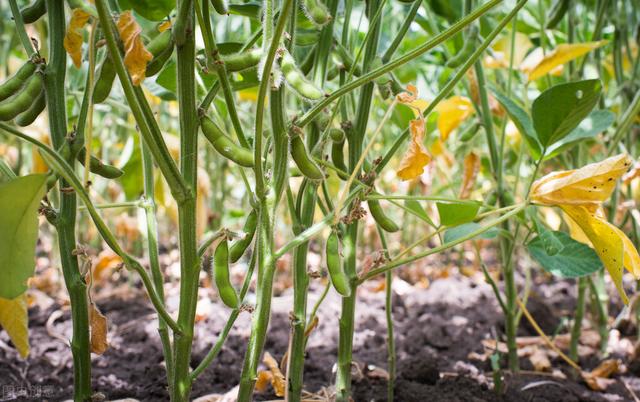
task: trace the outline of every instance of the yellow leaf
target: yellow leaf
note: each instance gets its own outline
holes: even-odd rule
[[[23,294],[14,299],[8,299],[0,298],[0,326],[6,331],[22,358],[26,358],[29,353],[28,324],[28,314],[26,293]]]
[[[474,152],[470,152],[464,159],[463,166],[464,166],[463,173],[462,184],[460,192],[459,198],[464,199],[468,198],[476,182],[477,175],[480,167],[480,158]]]
[[[117,23],[117,27],[122,41],[124,45],[125,52],[124,63],[131,77],[133,85],[139,85],[145,79],[146,65],[154,56],[145,48],[141,38],[141,29],[130,11],[124,11],[120,16]]]
[[[90,18],[89,14],[80,8],[74,8],[64,37],[63,44],[65,49],[71,58],[74,64],[78,68],[80,68],[82,56],[83,32],[83,28]]]
[[[609,42],[603,39],[602,41],[582,43],[561,44],[548,54],[535,66],[528,73],[528,80],[532,81],[541,77],[555,69],[557,67],[584,55],[590,51],[605,45]]]
[[[100,355],[104,353],[108,349],[107,334],[107,318],[102,314],[94,303],[90,303],[89,317],[90,323],[90,348],[91,352]]]
[[[435,110],[439,113],[437,121],[437,125],[440,132],[441,138],[444,142],[448,138],[449,134],[454,130],[466,119],[474,112],[472,104],[470,99],[462,96],[454,96],[439,103]]]
[[[172,24],[170,20],[167,20],[163,22],[158,26],[158,31],[161,32],[163,32],[171,28]]]
[[[415,118],[420,117],[429,104],[430,102],[426,100],[418,98],[418,92],[416,87],[412,85],[407,85],[407,91],[397,95],[397,99],[400,103],[405,105],[411,108],[414,113]]]
[[[509,65],[511,56],[511,33],[509,31],[492,46],[493,54],[486,57],[484,61],[485,65],[489,68],[507,68]],[[528,51],[533,45],[528,35],[516,31],[515,36],[515,41],[513,63],[514,66],[518,66],[524,59]]]
[[[266,370],[260,370],[258,373],[257,379],[255,385],[256,392],[262,393],[266,391],[268,386],[272,380],[273,376],[271,372]]]
[[[600,203],[609,198],[615,186],[616,181],[625,173],[631,164],[631,160],[625,153],[605,159],[600,162],[590,164],[575,170],[553,172],[534,182],[531,191],[531,200],[537,203],[548,205],[574,204],[593,204]]]
[[[424,168],[429,162],[431,158],[424,146],[423,142],[425,127],[425,121],[421,117],[410,121],[411,142],[410,143],[409,148],[403,158],[398,169],[397,174],[402,180],[410,180],[420,176],[423,172]]]

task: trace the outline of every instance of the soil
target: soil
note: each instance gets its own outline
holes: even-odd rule
[[[570,369],[557,356],[550,359],[554,369],[566,373],[564,379],[555,375],[525,371],[517,376],[502,372],[503,392],[495,392],[490,361],[470,358],[471,353],[484,354],[483,340],[494,339],[503,332],[502,316],[490,287],[479,278],[455,274],[432,282],[426,289],[412,286],[398,278],[394,287],[393,307],[398,364],[395,391],[395,401],[550,401],[633,401],[632,391],[640,394],[640,380],[632,374],[638,363],[625,360],[630,369],[627,373],[614,376],[613,383],[603,392],[591,391],[583,382],[573,380]],[[102,356],[93,356],[93,387],[108,400],[131,398],[143,401],[167,401],[163,358],[156,330],[157,320],[152,308],[139,289],[131,290],[131,278],[122,283],[126,290],[96,299],[96,303],[109,320],[109,349]],[[59,401],[71,398],[73,388],[71,354],[67,341],[71,331],[69,307],[53,299],[47,304],[30,309],[31,355],[26,361],[19,358],[3,332],[0,336],[0,395],[5,400]],[[354,366],[353,399],[357,401],[385,401],[387,397],[387,355],[384,292],[360,288],[357,312],[357,329],[354,339]],[[332,290],[319,310],[319,325],[310,336],[305,365],[305,389],[313,393],[328,389],[334,380],[340,298]],[[220,354],[194,385],[193,397],[227,392],[238,384],[250,323],[250,313],[242,313]],[[550,283],[537,281],[527,306],[546,334],[552,334],[560,328],[563,314],[570,314],[575,294],[573,281],[554,281]],[[205,307],[196,328],[191,367],[199,363],[222,329],[229,311],[215,300],[215,293],[203,291],[201,302]],[[289,312],[292,305],[291,290],[286,290],[274,298],[272,319],[265,349],[277,359],[281,359],[287,347],[289,332]],[[316,280],[312,286],[309,305],[313,306],[323,288]],[[537,336],[532,327],[523,319],[519,336]],[[584,369],[592,369],[602,360],[597,356],[581,360]],[[279,399],[269,391],[255,396],[256,400]],[[521,363],[524,370],[534,370],[528,358],[523,357]]]

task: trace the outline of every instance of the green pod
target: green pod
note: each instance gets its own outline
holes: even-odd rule
[[[303,30],[305,31],[299,30],[301,31],[296,31],[294,38],[296,46],[302,46],[300,47],[310,46],[314,45],[318,43],[319,35],[319,31],[315,30],[313,31]]]
[[[237,72],[246,70],[253,67],[257,66],[261,59],[262,55],[262,48],[255,48],[243,52],[231,54],[222,56],[222,61],[224,62],[227,72]]]
[[[235,241],[230,249],[229,256],[231,263],[237,262],[242,256],[252,241],[256,230],[257,224],[257,214],[255,210],[252,211],[247,218],[243,227],[244,237]]]
[[[368,200],[368,205],[372,216],[378,225],[384,230],[391,233],[399,230],[398,225],[385,214],[378,200]]]
[[[107,179],[114,179],[119,177],[123,175],[123,171],[111,165],[104,163],[94,155],[90,155],[90,164],[89,168],[90,172],[91,172]],[[84,165],[85,164],[86,148],[81,148],[76,157],[79,162]]]
[[[221,15],[227,15],[229,12],[228,5],[226,0],[211,0],[211,3],[216,12]]]
[[[553,5],[547,17],[546,29],[554,29],[562,20],[566,14],[569,8],[571,0],[556,0]]]
[[[33,75],[36,70],[36,63],[30,60],[23,64],[20,68],[15,74],[0,85],[0,101],[5,99],[15,94],[25,83],[28,78]]]
[[[251,151],[238,145],[221,130],[212,120],[205,116],[202,116],[201,123],[202,131],[205,137],[220,154],[241,166],[248,167],[254,167],[254,156]]]
[[[461,65],[468,60],[470,55],[476,50],[476,43],[479,35],[479,31],[477,25],[471,25],[467,34],[465,38],[464,44],[460,51],[453,57],[447,61],[446,66],[451,68],[455,68]]]
[[[94,86],[93,93],[93,103],[98,104],[104,102],[108,97],[111,91],[116,74],[115,67],[110,57],[106,57],[101,64]]]
[[[349,171],[344,161],[344,152],[343,150],[345,142],[343,137],[342,141],[333,141],[331,148],[331,158],[333,165],[343,173],[338,172],[338,177],[343,180],[347,180]]]
[[[226,306],[234,309],[239,306],[239,301],[238,296],[230,280],[229,269],[229,255],[228,242],[226,238],[224,238],[215,249],[213,258],[214,272],[214,279],[220,298]]]
[[[317,100],[323,97],[324,95],[323,91],[317,87],[305,77],[296,64],[295,61],[289,52],[285,50],[282,58],[281,69],[286,81],[299,95],[312,100]]]
[[[242,3],[238,4],[229,4],[229,10],[231,14],[247,17],[254,19],[259,20],[261,16],[262,5],[258,3]]]
[[[400,2],[406,4],[412,4],[417,0],[397,0]]]
[[[30,107],[41,91],[43,86],[43,77],[41,73],[36,73],[29,78],[25,85],[20,91],[4,101],[0,102],[0,120],[5,121],[11,120],[21,113],[25,111]]]
[[[310,156],[301,137],[298,135],[293,135],[290,140],[290,153],[296,165],[305,177],[311,180],[324,180],[324,173]]]
[[[37,117],[41,114],[44,109],[46,105],[46,99],[44,86],[35,100],[29,108],[25,111],[18,115],[15,120],[16,124],[21,127],[25,127],[33,123]]]
[[[339,75],[341,70],[340,68],[334,65],[328,71],[326,75],[326,79],[327,81],[331,81]]]
[[[349,283],[349,279],[343,270],[342,261],[339,248],[339,239],[336,231],[332,230],[326,242],[326,261],[328,270],[332,285],[338,293],[344,297],[349,297],[351,294],[351,288]]]
[[[20,10],[24,23],[30,24],[35,22],[46,13],[46,4],[45,0],[35,0],[34,2]]]
[[[335,49],[335,55],[340,62],[344,67],[345,71],[351,71],[354,64],[354,60],[352,56],[349,51],[345,47],[340,44],[336,44]],[[361,71],[360,66],[356,65],[352,75],[358,77],[361,75]]]
[[[149,77],[156,75],[162,69],[173,53],[174,47],[174,39],[171,30],[167,29],[158,35],[152,40],[149,43],[146,48],[154,57],[147,65],[145,75]]]
[[[343,130],[338,128],[330,128],[328,132],[329,138],[334,142],[343,142],[345,139],[345,134]]]
[[[324,4],[319,0],[303,0],[302,8],[306,16],[310,21],[319,26],[323,26],[331,20],[331,16],[328,10]]]

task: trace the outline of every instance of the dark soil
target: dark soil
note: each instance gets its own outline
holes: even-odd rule
[[[502,333],[502,315],[488,285],[459,275],[435,281],[426,289],[413,288],[401,281],[394,294],[394,313],[398,369],[394,395],[396,401],[613,401],[634,400],[622,381],[638,393],[640,382],[636,377],[620,377],[604,392],[593,392],[581,382],[544,375],[524,374],[513,376],[503,372],[503,393],[494,392],[490,362],[469,359],[470,352],[483,353],[482,339],[494,339]],[[127,299],[115,294],[97,300],[98,307],[108,316],[110,348],[103,356],[93,356],[93,387],[108,400],[133,398],[144,401],[168,400],[162,353],[156,330],[156,315],[140,291],[129,291]],[[47,307],[30,309],[31,354],[26,362],[18,358],[4,333],[0,337],[0,396],[5,400],[59,401],[71,398],[73,386],[70,348],[64,340],[70,338],[70,315],[68,307],[53,302]],[[354,338],[354,368],[353,397],[355,401],[386,401],[387,391],[386,371],[387,367],[386,326],[384,311],[384,293],[361,289],[357,313],[357,331]],[[314,393],[332,385],[338,333],[339,297],[331,291],[319,311],[320,324],[309,339],[305,368],[305,389]],[[242,313],[218,357],[193,386],[193,397],[215,393],[225,393],[238,384],[250,322],[250,314]],[[561,315],[571,307],[574,285],[570,282],[556,282],[552,285],[538,284],[528,304],[533,315],[547,333],[554,333],[561,321]],[[289,332],[288,314],[292,304],[290,289],[274,299],[271,326],[265,349],[277,359],[281,359],[287,347]],[[192,362],[192,368],[200,362],[224,325],[229,310],[214,302],[206,317],[197,324]],[[520,335],[535,336],[533,329],[523,321]],[[571,374],[562,360],[553,359],[553,366]],[[310,296],[310,307],[316,301],[321,289],[318,284]],[[277,399],[273,394],[256,394],[256,400]],[[52,314],[60,315],[47,330],[46,325]],[[524,357],[521,364],[525,368],[532,366]],[[591,368],[600,362],[597,358],[591,360]]]

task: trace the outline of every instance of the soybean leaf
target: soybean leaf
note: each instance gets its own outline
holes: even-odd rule
[[[602,263],[595,251],[587,245],[575,240],[565,233],[558,231],[549,231],[550,235],[556,238],[559,243],[563,245],[563,248],[553,255],[549,254],[545,246],[545,241],[539,236],[533,239],[527,246],[528,251],[535,260],[539,262],[543,269],[558,277],[567,278],[573,278],[585,276],[595,272],[602,268]]]
[[[16,178],[0,186],[0,234],[0,273],[3,279],[0,283],[0,298],[13,299],[19,296],[27,289],[26,282],[33,273],[35,266],[35,247],[38,231],[38,210],[40,201],[45,193],[46,174],[35,174]]]
[[[441,225],[446,226],[454,226],[472,221],[476,217],[481,203],[471,202],[438,202],[436,204],[438,211]]]
[[[545,155],[544,160],[550,159],[556,156],[562,152],[574,146],[580,142],[594,137],[608,128],[615,121],[615,115],[613,112],[606,110],[595,110],[573,130],[566,137],[550,146]]]
[[[533,124],[539,141],[543,148],[547,148],[562,139],[578,126],[583,119],[588,116],[600,97],[602,85],[598,79],[591,79],[557,85],[543,92],[539,97],[534,100],[532,107],[532,114]]]
[[[412,211],[419,217],[423,220],[431,225],[435,226],[433,222],[419,202],[415,200],[409,199],[405,201],[405,207],[410,210]]]
[[[443,238],[444,243],[449,243],[467,235],[481,228],[482,226],[481,224],[474,222],[470,222],[452,228],[445,231]],[[492,227],[486,231],[476,237],[484,239],[489,239],[494,238],[498,235],[499,231],[497,227]]]
[[[529,147],[533,158],[537,160],[541,156],[542,148],[539,141],[530,116],[521,106],[494,88],[491,89],[498,101],[506,111],[510,118],[518,129],[518,130],[524,137]]]
[[[14,346],[18,351],[22,358],[26,358],[29,353],[28,322],[27,295],[23,294],[14,299],[8,299],[0,298],[0,325],[6,332],[10,338]]]
[[[120,7],[124,10],[132,9],[141,16],[151,21],[159,21],[166,18],[176,6],[176,0],[119,0]]]

